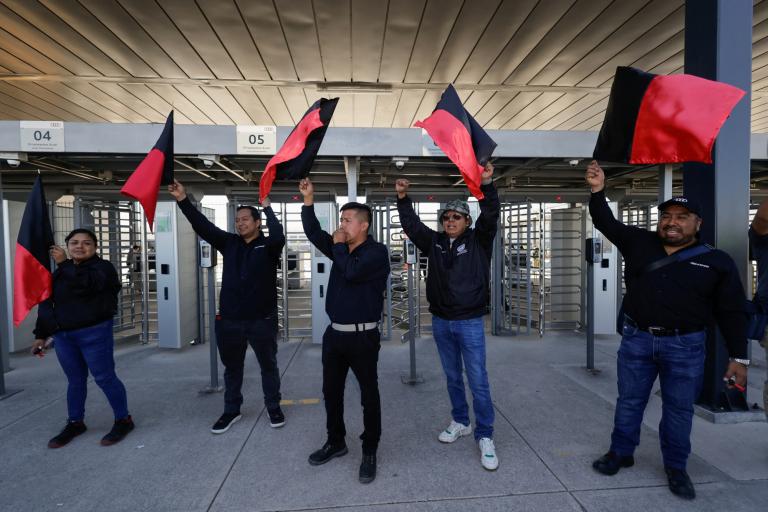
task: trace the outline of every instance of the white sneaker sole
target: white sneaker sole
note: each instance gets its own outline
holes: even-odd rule
[[[235,424],[237,422],[242,418],[242,415],[237,415],[225,428],[216,430],[218,429],[211,428],[211,433],[216,434],[222,434],[229,430],[231,426]]]
[[[285,425],[285,423],[287,422],[283,421],[279,423],[271,423],[270,421],[270,426],[273,428],[279,428]]]
[[[452,438],[444,439],[441,437],[442,433],[438,436],[438,440],[442,443],[446,444],[450,444],[456,442],[459,438],[470,435],[472,432],[470,428],[468,431],[464,431],[459,433],[456,437]]]
[[[497,470],[499,465],[498,461],[496,462],[494,466],[489,466],[484,463],[484,461],[481,461],[481,464],[484,469],[488,471],[495,471]]]

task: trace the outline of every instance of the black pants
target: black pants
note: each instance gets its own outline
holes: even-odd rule
[[[378,386],[377,365],[380,346],[380,334],[378,329],[358,332],[339,332],[328,326],[323,337],[322,357],[323,369],[323,392],[327,418],[328,441],[337,444],[344,442],[346,431],[344,421],[344,393],[346,377],[350,368],[358,381],[361,394],[361,404],[363,408],[364,431],[360,438],[363,442],[363,454],[375,454],[381,434],[381,410]]]
[[[219,354],[225,369],[224,375],[225,387],[225,413],[239,413],[243,398],[241,391],[243,378],[245,355],[249,343],[255,353],[261,369],[262,383],[265,404],[268,409],[278,408],[280,401],[280,376],[277,364],[277,344],[276,339],[278,327],[276,314],[267,319],[241,320],[217,319],[215,326]]]

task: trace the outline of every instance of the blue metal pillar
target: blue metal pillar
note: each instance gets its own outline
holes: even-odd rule
[[[698,199],[703,209],[702,240],[730,254],[735,261],[743,283],[747,283],[747,231],[749,196],[750,156],[750,122],[753,0],[697,0],[686,2],[685,23],[685,72],[705,78],[731,84],[748,92],[747,96],[738,104],[722,128],[713,152],[713,165],[690,163],[683,166],[684,191],[686,195]],[[723,385],[722,378],[729,360],[718,333],[711,332],[708,338],[704,385],[699,400],[699,404],[716,411],[721,409]]]

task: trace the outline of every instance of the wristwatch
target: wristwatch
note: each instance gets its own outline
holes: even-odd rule
[[[733,358],[729,358],[731,362],[732,361],[741,364],[746,367],[749,367],[751,361],[748,359]]]

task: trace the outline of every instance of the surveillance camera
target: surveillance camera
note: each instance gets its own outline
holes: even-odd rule
[[[395,165],[396,169],[401,170],[405,167],[405,162],[401,160],[397,160],[396,162],[395,160]]]
[[[205,159],[203,159],[203,163],[206,168],[210,168],[213,166],[214,162],[213,160]]]
[[[578,159],[572,159],[568,161],[568,162],[571,167],[577,167],[580,162],[580,160]]]
[[[20,166],[20,160],[14,159],[8,159],[7,162],[9,166],[16,168]]]

